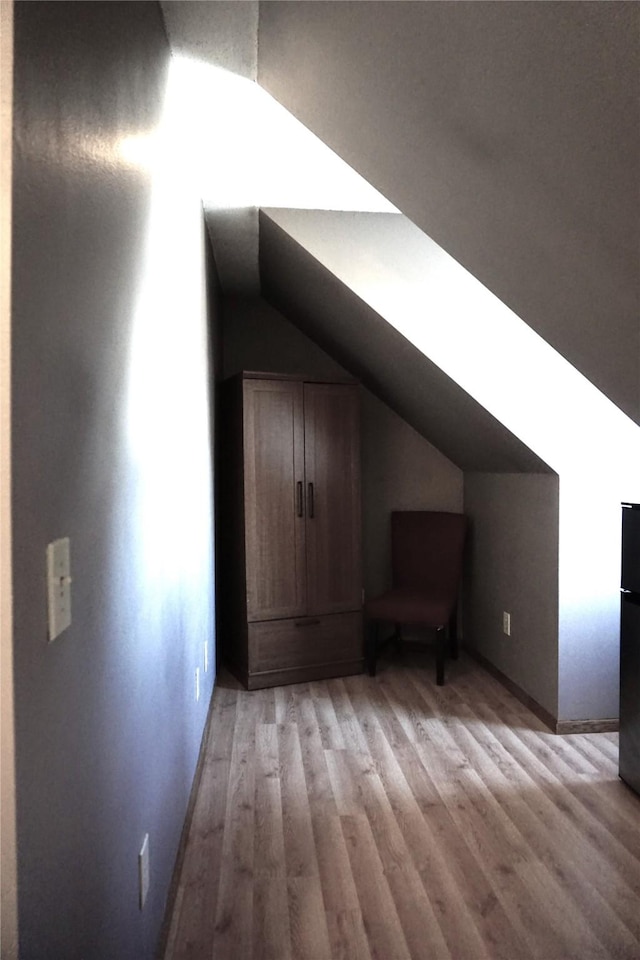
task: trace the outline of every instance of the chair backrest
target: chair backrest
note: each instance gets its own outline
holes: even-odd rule
[[[392,566],[393,586],[429,593],[448,603],[455,599],[461,577],[466,521],[465,515],[446,512],[422,511],[391,512],[392,535]]]

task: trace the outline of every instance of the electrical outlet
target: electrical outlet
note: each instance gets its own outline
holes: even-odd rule
[[[204,646],[203,658],[204,672],[207,673],[208,671],[208,643],[209,642],[205,641],[203,646]]]
[[[198,666],[195,671],[195,697],[197,703],[200,698],[200,669]]]
[[[145,833],[144,841],[138,856],[139,878],[139,905],[141,911],[143,909],[149,889],[150,881],[149,844],[149,835]]]
[[[508,636],[512,635],[511,634],[511,614],[505,611],[503,614],[503,633]]]

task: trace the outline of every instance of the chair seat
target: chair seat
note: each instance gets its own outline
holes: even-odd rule
[[[451,613],[451,605],[441,601],[431,599],[417,592],[401,588],[395,588],[365,603],[365,615],[374,620],[380,620],[403,624],[420,623],[428,627],[437,628],[442,627],[448,623]]]

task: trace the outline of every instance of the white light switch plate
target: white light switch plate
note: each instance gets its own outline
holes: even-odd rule
[[[70,542],[68,538],[61,538],[47,545],[48,620],[49,628],[49,642],[57,638],[71,623],[71,587],[70,564]]]
[[[150,881],[149,842],[149,835],[145,834],[142,847],[138,856],[139,878],[139,908],[143,910],[149,889]]]

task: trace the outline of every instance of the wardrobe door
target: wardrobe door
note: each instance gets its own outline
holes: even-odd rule
[[[303,385],[294,381],[244,380],[243,388],[245,543],[246,558],[247,620],[256,621],[299,616],[307,613],[305,549]]]
[[[304,387],[305,421],[305,456],[308,613],[312,615],[359,610],[361,606],[361,565],[360,542],[361,520],[360,489],[359,400],[357,386],[306,383]]]

